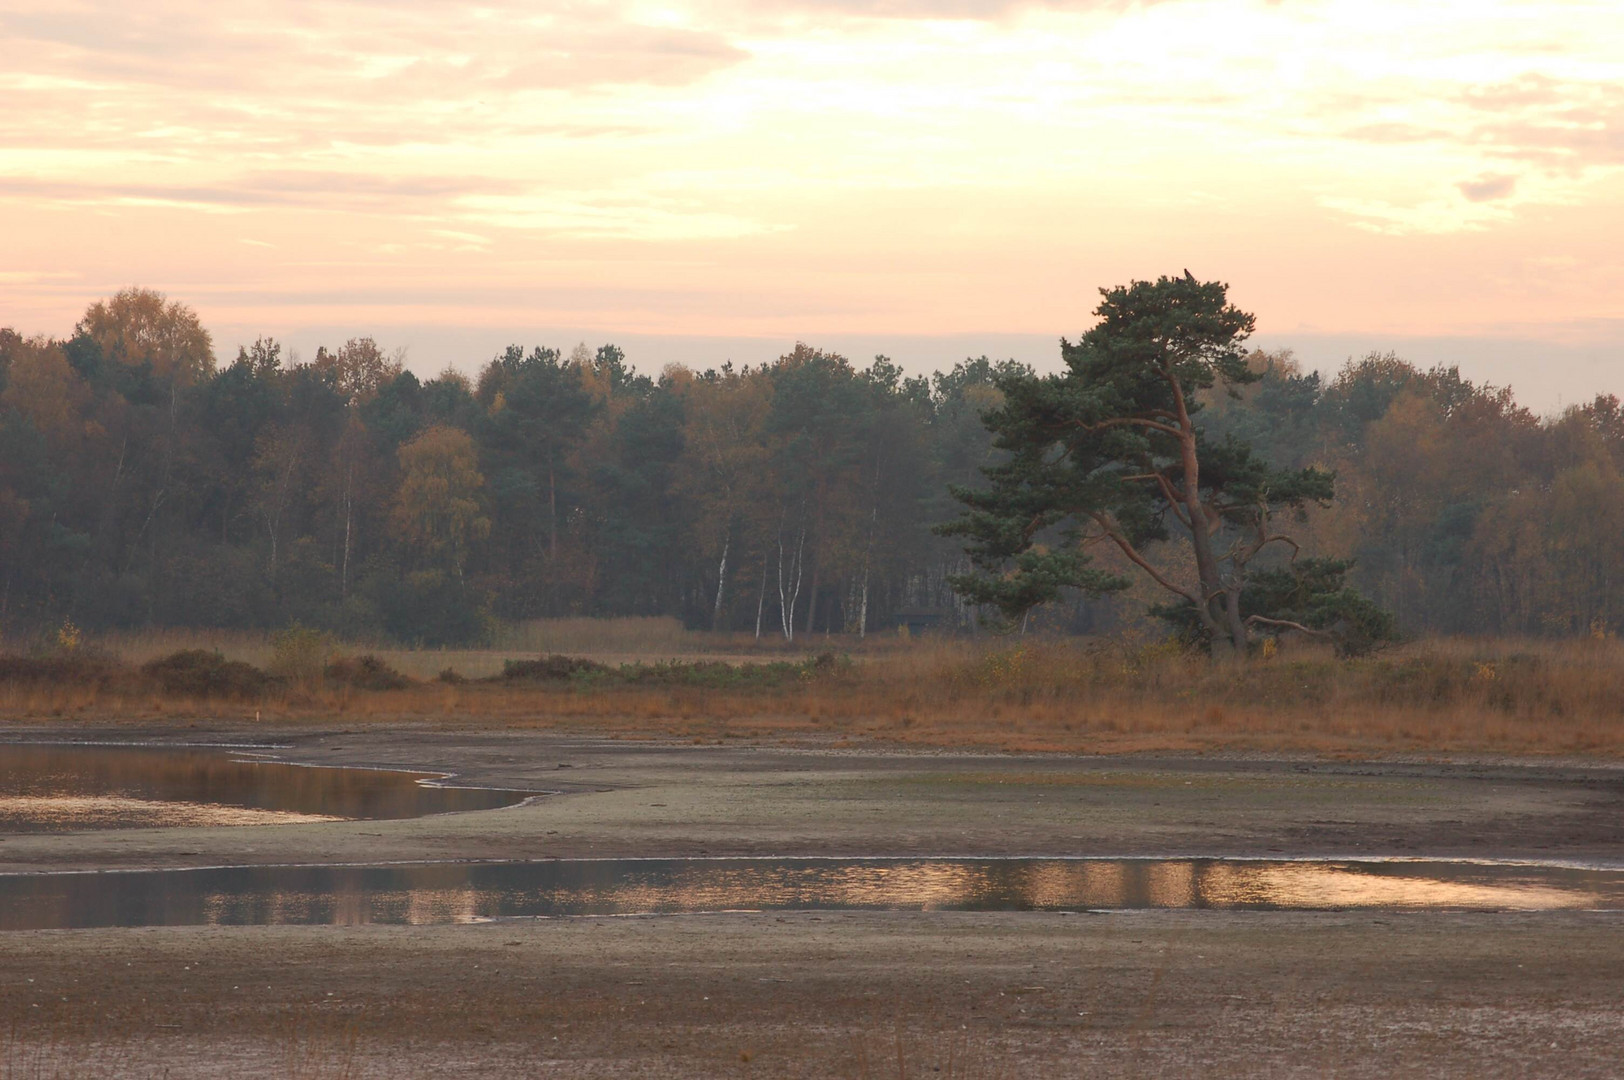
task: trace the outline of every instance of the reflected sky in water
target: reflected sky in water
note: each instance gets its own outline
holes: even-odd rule
[[[899,910],[1016,911],[1177,908],[1281,910],[1538,910],[1624,907],[1624,871],[1549,866],[1429,861],[1366,862],[1226,860],[700,859],[551,861],[538,863],[250,867],[90,874],[0,875],[0,929],[222,924],[447,924],[507,917],[681,913],[744,910]]]
[[[0,744],[0,833],[59,832],[93,829],[270,824],[337,820],[406,818],[445,812],[495,808],[522,800],[528,793],[482,789],[430,787],[417,782],[424,774],[353,768],[317,768],[248,760],[222,749],[113,746]]]

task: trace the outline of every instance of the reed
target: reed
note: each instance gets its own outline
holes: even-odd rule
[[[771,655],[804,651],[772,637],[758,641],[748,634],[719,634],[685,629],[678,619],[665,617],[581,618],[533,619],[495,627],[487,644],[445,647],[409,646],[381,639],[363,637],[337,640],[334,649],[347,655],[373,654],[414,679],[432,679],[448,668],[473,679],[500,673],[505,660],[527,654],[564,653],[612,661],[685,659]],[[277,632],[215,629],[154,628],[103,633],[88,638],[85,647],[136,666],[180,651],[201,649],[262,667],[269,667],[275,659]]]
[[[419,654],[417,664],[398,663],[398,652],[377,654],[414,680],[395,690],[346,684],[279,685],[259,695],[215,700],[162,691],[132,676],[50,681],[0,677],[0,716],[20,720],[78,717],[132,720],[259,717],[262,723],[332,719],[551,728],[624,738],[669,737],[692,741],[760,739],[835,744],[867,741],[1017,751],[1249,750],[1360,754],[1421,752],[1624,756],[1624,646],[1615,641],[1436,640],[1413,643],[1368,658],[1344,659],[1305,646],[1230,666],[1172,646],[1118,639],[1087,641],[916,642],[858,651],[849,662],[791,662],[786,656],[734,657],[735,667],[714,663],[596,665],[543,681],[476,679],[486,672],[457,668],[477,681],[443,682],[432,678],[455,663],[447,653]],[[491,649],[487,671],[512,656]]]

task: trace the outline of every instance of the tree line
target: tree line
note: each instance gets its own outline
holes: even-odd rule
[[[217,365],[210,336],[190,308],[135,288],[92,305],[66,338],[29,338],[0,329],[0,632],[14,634],[71,620],[88,629],[146,626],[309,627],[430,644],[477,641],[498,621],[567,615],[673,615],[692,627],[791,639],[809,634],[874,632],[903,622],[973,630],[1001,599],[968,589],[976,538],[940,533],[966,509],[958,497],[986,489],[1017,455],[994,419],[1040,378],[1021,364],[973,358],[927,377],[909,377],[883,356],[863,365],[804,344],[772,362],[640,373],[617,347],[510,347],[469,378],[451,370],[425,381],[365,336],[301,360],[264,338]],[[1294,556],[1339,561],[1351,582],[1394,615],[1404,632],[1593,633],[1616,626],[1624,605],[1624,416],[1611,396],[1545,419],[1517,405],[1509,391],[1380,355],[1352,361],[1331,379],[1300,371],[1287,353],[1235,352],[1227,378],[1192,388],[1192,426],[1210,446],[1235,445],[1306,485],[1278,506],[1293,516]],[[1115,590],[1038,591],[1028,623],[1084,633],[1139,619],[1144,599]],[[1188,551],[1121,506],[1136,542],[1090,549],[1099,574],[1127,575],[1134,553],[1171,578]],[[1234,530],[1256,500],[1238,470],[1223,529]],[[1291,555],[1258,553],[1260,573]]]

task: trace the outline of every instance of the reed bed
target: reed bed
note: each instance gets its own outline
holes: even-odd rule
[[[533,619],[495,627],[487,644],[463,647],[410,646],[379,639],[332,640],[335,653],[375,655],[406,675],[419,679],[432,679],[448,668],[472,679],[500,673],[505,661],[516,656],[559,653],[610,661],[733,658],[801,652],[779,638],[765,637],[758,641],[750,634],[720,634],[686,629],[677,618],[664,617],[584,618]],[[276,632],[214,629],[156,628],[137,631],[103,633],[86,639],[86,647],[137,666],[182,650],[202,649],[264,668],[273,663]]]
[[[636,661],[535,680],[438,681],[427,677],[441,658],[417,665],[398,689],[374,689],[314,680],[229,699],[165,691],[134,678],[7,679],[0,667],[0,716],[20,721],[73,717],[151,721],[209,718],[278,722],[328,719],[553,728],[624,738],[663,737],[693,741],[760,740],[838,745],[862,742],[1017,751],[1101,752],[1242,750],[1347,754],[1510,753],[1616,757],[1624,755],[1624,646],[1615,641],[1432,640],[1353,660],[1304,647],[1228,666],[1167,644],[1027,640],[992,642],[921,641],[795,664],[781,655],[736,659],[735,664]]]

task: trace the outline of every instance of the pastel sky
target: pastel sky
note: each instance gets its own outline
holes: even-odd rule
[[[914,366],[944,365],[978,344],[1040,362],[1088,323],[1096,286],[1184,270],[1231,282],[1233,299],[1258,314],[1264,343],[1295,345],[1315,363],[1369,347],[1452,360],[1546,408],[1601,390],[1624,393],[1624,11],[1618,0],[1053,0],[692,0],[556,3],[339,0],[0,0],[0,325],[64,334],[89,300],[131,283],[159,288],[199,309],[225,355],[259,332],[311,344],[363,333],[409,348],[416,368],[485,359],[502,340],[624,339],[647,370],[669,359],[765,359],[795,339],[904,353]]]

